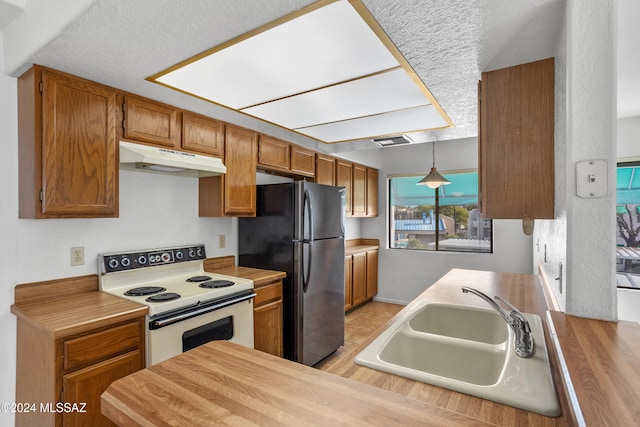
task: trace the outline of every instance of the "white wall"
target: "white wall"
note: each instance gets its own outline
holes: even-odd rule
[[[617,157],[619,161],[623,161],[627,159],[632,160],[640,160],[640,117],[633,117],[631,118],[625,118],[617,121]]]
[[[2,200],[0,208],[0,297],[3,303],[0,307],[0,342],[4,343],[0,354],[0,402],[15,402],[16,317],[9,312],[16,284],[97,273],[97,254],[104,251],[151,248],[160,246],[204,243],[209,257],[237,254],[237,220],[229,218],[198,218],[198,179],[128,171],[120,171],[120,219],[80,219],[36,220],[18,219],[17,120],[17,80],[0,73],[0,139],[2,143],[2,155],[0,159],[0,181]],[[83,246],[85,250],[85,265],[71,267],[69,250],[71,246]],[[0,426],[13,425],[13,414],[0,413]],[[226,234],[226,249],[217,249],[218,234]],[[0,54],[0,70],[4,66]]]
[[[378,300],[400,303],[408,303],[453,267],[456,268],[531,273],[532,243],[531,237],[524,236],[520,221],[494,220],[494,253],[490,254],[439,253],[393,249],[388,249],[388,206],[387,176],[391,175],[406,174],[426,175],[432,164],[432,144],[418,144],[388,148],[380,150],[379,197],[379,216],[375,218],[364,218],[360,220],[362,237],[379,239],[381,247],[379,255],[379,285]],[[436,143],[436,165],[441,172],[477,168],[477,138],[468,138],[460,140],[444,141]],[[371,154],[359,158],[357,153],[349,153],[350,159],[364,163],[377,160]]]
[[[551,277],[557,277],[560,263],[565,265],[562,294],[559,287],[554,290],[567,314],[610,320],[617,319],[617,302],[615,282],[615,198],[616,130],[616,0],[593,3],[587,9],[580,1],[570,0],[567,4],[563,35],[558,51],[556,72],[556,143],[556,190],[556,221],[539,221],[540,226],[534,237],[536,244],[547,248],[547,262],[544,264],[544,252],[535,252],[534,264],[543,259],[543,267]],[[577,197],[575,169],[577,162],[602,158],[608,163],[607,186],[608,193],[605,197],[585,199]]]

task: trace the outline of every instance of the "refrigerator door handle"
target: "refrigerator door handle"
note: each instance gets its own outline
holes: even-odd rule
[[[303,204],[304,208],[303,221],[303,241],[314,241],[314,233],[313,214],[311,198],[309,194],[309,190],[305,188],[304,193],[304,200]],[[304,234],[307,224],[305,223],[308,219],[308,227],[309,233],[308,240]]]
[[[304,234],[302,244],[303,252],[302,256],[303,286],[303,292],[306,292],[308,288],[311,270],[313,246],[313,219],[311,201],[308,190],[304,189],[304,210],[306,211],[303,215],[303,234],[306,227],[305,221],[308,220],[309,232],[309,238],[306,240]],[[307,243],[309,247],[308,255],[308,262],[306,266],[305,264],[304,248]]]

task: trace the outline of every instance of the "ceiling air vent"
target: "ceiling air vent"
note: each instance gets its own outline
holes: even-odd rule
[[[399,145],[412,143],[413,142],[408,136],[404,135],[398,136],[373,139],[373,141],[383,147]]]

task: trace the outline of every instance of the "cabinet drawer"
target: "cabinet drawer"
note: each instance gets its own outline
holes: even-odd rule
[[[64,368],[68,369],[83,365],[104,359],[110,356],[141,345],[141,322],[132,322],[100,332],[64,341]]]
[[[256,296],[254,302],[254,309],[268,303],[282,299],[282,286],[283,288],[282,280],[269,285],[255,289]]]

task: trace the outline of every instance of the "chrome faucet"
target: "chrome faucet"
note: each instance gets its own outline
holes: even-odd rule
[[[515,307],[507,301],[497,296],[493,297],[497,300],[505,304],[512,310],[509,314],[499,305],[495,301],[485,294],[473,288],[462,286],[462,293],[470,292],[478,296],[490,304],[493,309],[498,312],[511,328],[514,332],[515,336],[514,350],[517,355],[523,358],[532,358],[534,351],[534,342],[529,323],[522,313]]]

